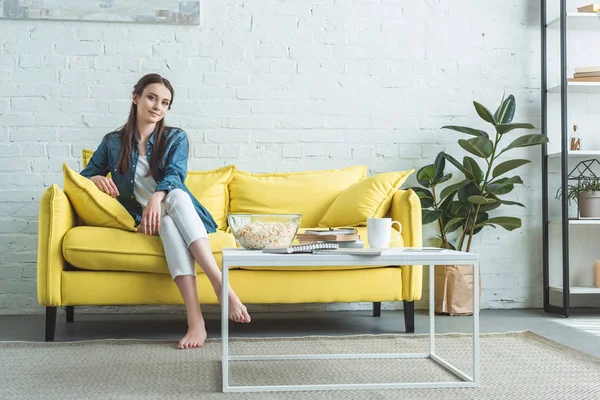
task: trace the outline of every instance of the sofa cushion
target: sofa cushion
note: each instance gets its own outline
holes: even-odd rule
[[[63,256],[68,263],[80,269],[103,271],[124,271],[158,273],[169,273],[161,240],[158,236],[152,236],[116,229],[97,227],[89,227],[81,226],[70,229],[65,236],[62,245]],[[222,247],[236,247],[233,235],[218,231],[209,235],[211,249],[220,266]],[[202,273],[200,267],[196,265],[197,273]]]
[[[219,231],[227,229],[227,212],[229,205],[229,192],[228,185],[234,177],[236,172],[236,167],[231,165],[213,170],[203,171],[189,171],[186,179],[185,184],[193,195],[207,208],[217,223]]]
[[[230,213],[284,214],[293,213],[302,214],[301,227],[317,226],[319,221],[339,194],[350,186],[362,180],[366,174],[366,166],[354,166],[349,168],[317,171],[257,174],[246,172],[238,171],[229,185],[230,199]]]
[[[227,229],[227,212],[229,205],[229,192],[228,185],[233,178],[236,172],[236,168],[233,164],[213,170],[197,171],[189,171],[186,179],[184,183],[203,206],[207,208],[217,223],[219,231]],[[82,160],[84,168],[86,167],[93,154],[94,150],[82,149]]]
[[[91,180],[74,171],[66,164],[63,164],[64,178],[64,191],[74,208],[77,214],[86,225],[111,228],[122,229],[129,231],[136,231],[134,219],[118,200],[101,191]]]
[[[326,212],[322,219],[318,222],[319,227],[364,226],[366,226],[368,218],[381,218],[385,216],[389,209],[394,194],[414,170],[393,172],[377,174],[367,178],[349,187],[340,194]]]

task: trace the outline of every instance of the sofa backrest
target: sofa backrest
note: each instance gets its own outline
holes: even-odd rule
[[[287,214],[292,213],[302,214],[301,227],[315,227],[339,194],[350,186],[365,178],[367,171],[366,166],[354,166],[343,169],[297,172],[255,174],[238,170],[229,184],[230,206],[229,213]]]

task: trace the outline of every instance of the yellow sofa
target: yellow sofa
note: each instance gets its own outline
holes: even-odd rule
[[[83,225],[68,195],[54,184],[44,192],[40,202],[38,241],[38,301],[46,310],[46,341],[54,340],[57,307],[66,307],[67,322],[74,322],[74,306],[141,305],[182,304],[182,299],[169,274],[160,239],[123,229]],[[253,174],[236,170],[234,165],[213,171],[190,172],[185,184],[209,210],[219,224],[218,231],[210,235],[212,251],[220,266],[222,249],[237,246],[227,227],[226,216],[228,212],[302,213],[301,230],[317,227],[334,202],[344,190],[365,180],[366,167],[356,167],[334,170],[271,174]],[[414,332],[414,300],[420,299],[422,290],[422,267],[391,267],[333,267],[314,270],[270,270],[266,268],[232,269],[229,280],[244,303],[257,304],[356,302],[373,302],[375,316],[380,316],[381,301],[404,301],[406,332]],[[393,246],[422,246],[421,211],[419,199],[413,191],[393,189],[387,200],[376,204],[378,213],[390,216],[403,225],[401,237],[393,242]],[[198,291],[202,304],[217,304],[217,299],[209,282],[198,267]],[[366,227],[364,223],[353,224],[366,242]],[[212,179],[215,171],[229,173],[228,179]],[[338,218],[354,217],[349,209],[347,215],[332,216]]]

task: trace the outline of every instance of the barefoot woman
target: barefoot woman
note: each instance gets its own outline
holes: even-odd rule
[[[179,342],[178,349],[202,347],[207,336],[197,294],[195,261],[199,264],[211,283],[220,301],[221,287],[221,275],[210,247],[208,234],[216,231],[217,225],[211,215],[193,196],[185,185],[189,147],[187,136],[183,130],[165,125],[164,118],[173,103],[174,91],[169,81],[156,74],[144,75],[134,87],[131,107],[128,119],[124,126],[105,136],[87,166],[80,174],[94,182],[99,189],[117,199],[134,218],[139,232],[148,235],[158,234],[162,241],[168,266],[172,277],[180,291],[187,310],[188,332]],[[235,322],[250,322],[250,315],[233,290],[229,287],[229,299],[231,306],[229,317]],[[110,171],[112,179],[106,177]]]

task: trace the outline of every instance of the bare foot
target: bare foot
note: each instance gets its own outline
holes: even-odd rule
[[[229,318],[235,322],[242,323],[248,323],[252,321],[247,310],[246,306],[242,303],[234,292],[230,288],[229,295],[228,308],[228,312]],[[220,304],[221,302],[221,298],[220,293],[217,296]]]
[[[206,329],[203,324],[199,326],[194,328],[189,328],[187,334],[179,341],[177,349],[183,349],[198,348],[202,347],[207,337]]]

